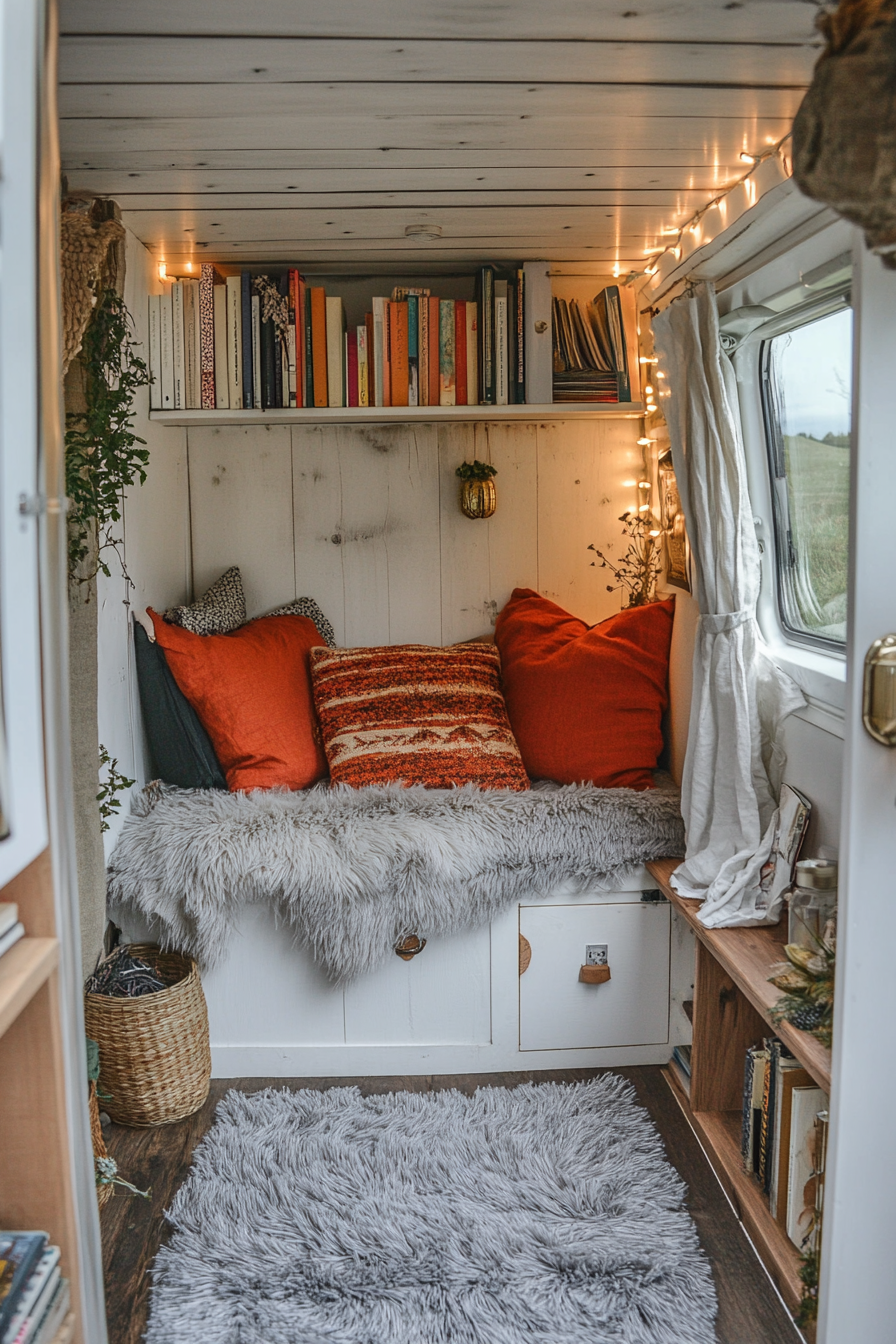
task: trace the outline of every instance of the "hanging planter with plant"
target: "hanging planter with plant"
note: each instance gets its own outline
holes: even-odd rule
[[[472,519],[483,519],[491,517],[495,513],[497,500],[495,483],[492,478],[497,474],[497,469],[490,464],[475,460],[471,463],[465,462],[456,469],[456,476],[461,479],[460,506],[465,516]]]

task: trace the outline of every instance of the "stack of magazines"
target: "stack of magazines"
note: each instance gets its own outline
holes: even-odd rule
[[[60,1248],[48,1245],[48,1234],[34,1231],[18,1232],[0,1232],[0,1344],[51,1344],[65,1321],[70,1309],[70,1291],[68,1281],[60,1276]]]
[[[606,287],[589,303],[555,297],[553,302],[553,402],[618,402],[631,400],[631,382],[627,356],[626,339],[619,289],[616,285]]]

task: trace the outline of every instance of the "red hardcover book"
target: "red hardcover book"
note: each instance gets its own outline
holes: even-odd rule
[[[348,399],[347,403],[350,408],[359,406],[358,361],[358,353],[357,330],[353,328],[347,332],[347,385]]]
[[[214,410],[216,406],[215,363],[214,305],[214,288],[217,275],[215,266],[210,263],[202,263],[200,276],[200,408]]]
[[[436,406],[440,405],[439,339],[440,317],[440,301],[438,297],[429,297],[426,301],[429,307],[429,405]]]
[[[391,406],[408,406],[409,371],[408,366],[408,310],[406,302],[390,302],[389,309],[391,388]]]
[[[456,405],[468,405],[467,386],[466,333],[466,301],[455,301],[455,373]]]

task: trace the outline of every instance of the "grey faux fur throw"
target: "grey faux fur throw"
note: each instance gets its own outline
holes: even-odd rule
[[[242,904],[261,901],[271,903],[333,981],[347,983],[388,959],[397,941],[411,934],[429,938],[480,925],[517,900],[542,898],[563,882],[605,883],[631,864],[684,851],[678,793],[665,788],[645,792],[577,786],[538,788],[523,793],[463,787],[449,792],[397,786],[368,788],[320,787],[301,792],[228,793],[148,787],[124,827],[108,867],[111,918],[130,910],[140,912],[165,944],[189,952],[207,968],[222,958]]]

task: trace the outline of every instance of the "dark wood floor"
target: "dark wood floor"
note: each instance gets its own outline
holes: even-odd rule
[[[514,1086],[527,1081],[579,1081],[595,1076],[598,1070],[572,1070],[557,1072],[348,1079],[259,1079],[214,1081],[208,1101],[197,1114],[184,1122],[145,1131],[112,1125],[106,1132],[107,1144],[124,1177],[142,1189],[152,1188],[150,1202],[118,1192],[106,1205],[101,1217],[110,1344],[139,1344],[146,1327],[151,1264],[166,1233],[164,1212],[188,1171],[194,1147],[212,1125],[216,1103],[230,1087],[248,1094],[268,1086],[320,1089],[355,1084],[365,1095],[397,1090],[424,1091],[455,1087],[469,1094],[479,1085]],[[666,1146],[668,1158],[689,1186],[688,1206],[713,1269],[719,1301],[718,1344],[799,1344],[800,1338],[763,1269],[658,1067],[613,1069],[630,1080],[642,1105],[649,1111]]]

